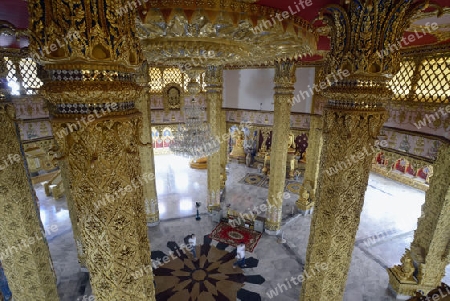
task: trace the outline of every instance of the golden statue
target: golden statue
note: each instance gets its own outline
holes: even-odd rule
[[[235,143],[232,150],[230,154],[230,157],[235,158],[244,158],[244,160],[246,156],[243,145],[244,145],[244,141],[245,137],[244,138],[244,133],[241,129],[237,128],[236,128],[233,133],[232,137],[235,141]]]
[[[406,282],[411,283],[417,283],[417,282],[413,275],[415,271],[415,269],[411,255],[411,251],[409,249],[405,249],[405,253],[401,259],[401,265],[396,265],[392,268],[391,269],[392,273],[397,277],[397,279],[404,283]]]
[[[207,157],[203,157],[195,160],[191,160],[190,163],[190,167],[193,169],[207,169]]]

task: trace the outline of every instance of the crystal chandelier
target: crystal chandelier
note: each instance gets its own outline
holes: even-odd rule
[[[170,146],[170,150],[176,155],[187,157],[195,160],[216,153],[220,148],[219,138],[212,135],[209,125],[203,122],[202,116],[205,110],[193,97],[190,104],[190,105],[185,106],[184,112],[185,122],[179,124],[176,133],[174,133],[174,139]],[[190,76],[191,80],[188,84],[188,90],[193,96],[200,92],[200,84],[195,81],[195,77]]]
[[[197,159],[211,155],[220,150],[220,146],[219,139],[212,137],[210,129],[208,124],[203,122],[202,117],[204,110],[193,97],[190,105],[185,107],[185,122],[180,124],[179,125],[176,133],[174,133],[174,139],[170,146],[171,151],[176,155]]]

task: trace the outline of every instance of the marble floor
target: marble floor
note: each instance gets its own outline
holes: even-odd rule
[[[398,263],[406,247],[409,247],[425,196],[423,192],[371,173],[353,254],[344,297],[344,301],[380,301],[395,300],[387,289],[388,278],[385,268]],[[206,211],[205,206],[200,207],[201,221],[195,221],[195,201],[201,201],[204,206],[207,190],[207,175],[205,170],[191,170],[186,159],[168,155],[158,155],[155,161],[157,186],[161,223],[157,226],[148,229],[152,251],[169,252],[167,241],[183,243],[185,236],[192,233],[201,238],[210,233],[216,225]],[[243,273],[250,279],[260,275],[266,280],[262,283],[245,283],[244,290],[259,294],[262,300],[299,300],[300,285],[295,285],[276,296],[269,297],[271,290],[285,283],[284,279],[298,276],[303,271],[310,228],[311,217],[292,214],[297,195],[288,192],[284,195],[283,216],[283,233],[287,243],[279,244],[276,237],[263,234],[254,252],[246,255],[259,260],[259,264],[243,269]],[[35,185],[41,205],[41,218],[46,230],[57,228],[56,232],[46,232],[54,265],[58,278],[58,290],[62,301],[87,300],[91,293],[88,274],[80,271],[66,203],[64,199],[54,200],[45,196],[42,185]],[[268,192],[265,188],[238,183],[246,174],[258,172],[244,165],[231,162],[228,167],[229,176],[226,186],[225,204],[241,212],[248,212],[250,207],[264,203]],[[450,283],[450,267],[448,265],[444,282]],[[233,251],[231,247],[225,250]]]

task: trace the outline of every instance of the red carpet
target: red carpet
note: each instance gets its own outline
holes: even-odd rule
[[[239,243],[243,242],[246,246],[246,251],[252,252],[256,246],[262,234],[252,230],[246,228],[240,227],[232,227],[229,223],[220,222],[216,227],[209,236],[210,238],[226,244],[231,245],[236,247]]]

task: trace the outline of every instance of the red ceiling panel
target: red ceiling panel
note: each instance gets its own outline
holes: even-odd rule
[[[276,0],[278,1],[270,0],[261,0],[256,3],[258,4],[290,12],[293,15],[298,16],[310,22],[317,17],[321,7],[325,6],[329,4],[338,4],[342,1],[338,0],[320,0],[322,1],[314,0],[295,0],[297,1],[289,0]]]
[[[4,20],[8,21],[13,24],[16,28],[23,29],[28,28],[28,15],[27,2],[23,0],[0,0],[0,20]]]
[[[340,4],[342,0],[276,0],[261,0],[256,3],[288,12],[293,15],[298,16],[310,22],[316,18],[321,8],[329,4]],[[27,2],[24,0],[0,0],[0,20],[5,20],[10,22],[16,27],[20,29],[26,29],[28,26],[28,19]],[[407,43],[402,44],[403,47],[409,47],[436,43],[437,39],[433,35],[420,33],[423,37],[418,38],[416,33],[406,32],[404,36]],[[27,46],[27,42],[23,39],[16,41],[10,37],[6,36],[0,36],[0,47],[13,47],[18,48]],[[318,44],[318,50],[329,50],[329,38],[320,36]],[[434,0],[433,2],[445,7],[450,7],[450,0]],[[313,25],[320,26],[320,22]],[[417,36],[414,38],[410,35]],[[314,56],[308,58],[314,58]]]

